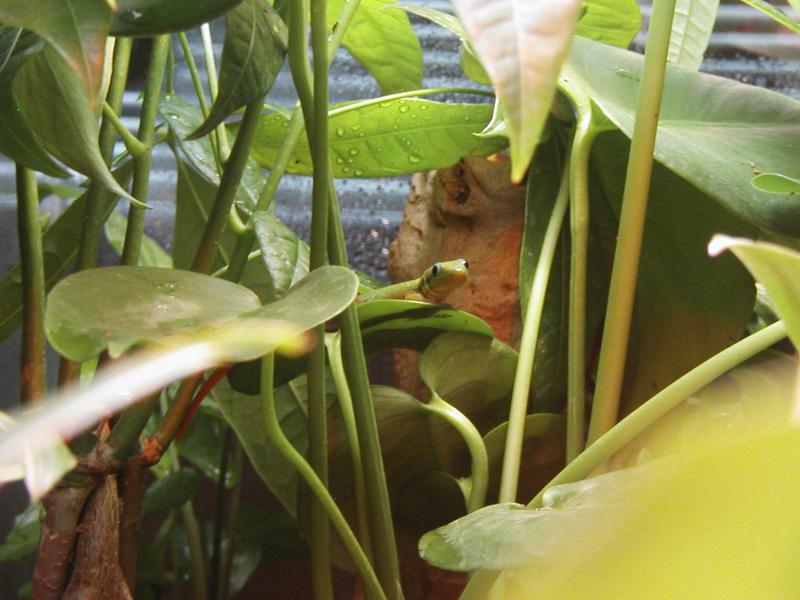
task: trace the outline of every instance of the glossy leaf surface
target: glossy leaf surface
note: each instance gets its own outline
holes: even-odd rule
[[[243,0],[195,0],[188,2],[181,0],[116,0],[117,9],[111,14],[111,27],[110,34],[116,36],[149,36],[186,30],[210,21],[224,14]]]
[[[275,298],[283,296],[297,282],[308,273],[309,265],[309,248],[307,243],[300,238],[271,212],[262,211],[254,214],[253,221],[254,227],[261,251],[261,259],[267,271],[272,288],[271,294]]]
[[[492,154],[503,148],[504,141],[483,139],[474,135],[482,130],[491,117],[491,106],[478,104],[455,104],[416,99],[400,99],[383,102],[349,110],[330,118],[329,140],[334,177],[385,177],[450,166],[463,156]],[[271,168],[284,138],[287,118],[277,113],[262,118],[257,131],[253,155],[262,167]],[[312,174],[311,154],[305,137],[298,142],[289,163],[288,172],[305,175]]]

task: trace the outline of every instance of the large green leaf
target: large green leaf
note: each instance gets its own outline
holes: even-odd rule
[[[718,231],[741,235],[753,234],[753,228],[741,221],[699,190],[659,164],[655,164],[653,173],[635,301],[629,356],[623,395],[626,412],[631,410],[695,366],[739,339],[744,332],[752,310],[755,290],[751,278],[736,262],[709,258],[706,251],[708,240]],[[592,159],[593,188],[591,202],[611,208],[614,225],[603,225],[599,206],[593,211],[596,227],[615,230],[618,221],[629,145],[619,131],[601,135],[595,143]]]
[[[719,0],[676,0],[670,40],[668,58],[671,63],[690,70],[698,70],[701,63],[713,30],[719,4]]]
[[[245,105],[263,98],[271,88],[284,61],[286,51],[287,35],[286,26],[270,5],[263,0],[245,0],[227,14],[225,36],[220,67],[219,92],[208,116],[201,126],[189,136],[195,138],[206,135],[237,109]]]
[[[107,267],[77,272],[61,282],[49,293],[45,317],[45,330],[53,347],[72,360],[84,361],[107,349],[112,357],[118,357],[133,345],[204,327],[218,326],[260,306],[255,294],[243,287],[223,280],[183,270],[148,267]]]
[[[470,36],[472,45],[491,79],[508,122],[508,132],[512,162],[512,180],[519,183],[524,177],[543,129],[555,93],[557,78],[563,62],[567,56],[574,29],[578,19],[581,5],[580,0],[453,0],[456,10]]]
[[[765,287],[776,312],[785,323],[791,338],[796,347],[800,347],[800,253],[788,248],[765,242],[755,242],[743,239],[728,238],[724,236],[716,236],[708,248],[716,254],[725,249],[730,249]]]
[[[443,103],[418,99],[398,99],[368,105],[339,113],[330,118],[329,142],[334,176],[365,178],[394,176],[452,165],[465,155],[487,155],[499,151],[505,144],[503,140],[481,138],[474,135],[482,130],[491,117],[491,105]],[[272,114],[261,119],[254,144],[253,155],[261,166],[271,168],[282,145],[288,121],[284,115]],[[310,149],[304,137],[298,143],[289,162],[288,172],[309,175],[313,172]]]
[[[98,145],[99,128],[92,102],[79,78],[52,46],[47,45],[39,52],[29,57],[20,68],[13,80],[13,92],[25,117],[42,146],[57,159],[115,193],[140,204],[126,193],[113,177],[101,155]]]
[[[348,50],[375,78],[384,95],[422,87],[423,66],[421,45],[404,11],[394,8],[394,0],[362,0],[345,33],[342,43]],[[346,0],[333,0],[327,3],[328,23],[331,28],[336,24]]]
[[[193,0],[189,2],[182,0],[116,0],[117,9],[111,14],[111,27],[110,34],[116,36],[148,36],[185,30],[213,20],[222,15],[243,0]]]
[[[793,178],[800,178],[800,164],[795,159],[800,149],[800,101],[760,88],[713,76],[668,67],[655,150],[657,160],[741,217],[762,227],[792,236],[800,235],[800,205],[790,196],[778,196],[756,190],[749,184],[755,172],[777,172]],[[642,64],[642,56],[576,37],[564,75],[571,83],[583,86],[600,110],[630,137],[634,126],[636,100]]]
[[[21,2],[17,0],[0,0],[0,22],[8,26],[25,28],[39,34],[52,45],[74,73],[81,85],[93,114],[93,109],[98,102],[104,60],[105,42],[109,30],[111,10],[108,0],[33,0]],[[52,91],[46,81],[42,81],[39,90]],[[41,95],[53,106],[53,98],[49,93]]]
[[[11,84],[14,75],[27,57],[41,50],[43,43],[40,37],[31,32],[16,28],[0,27],[0,152],[29,168],[57,177],[66,177],[67,173],[57,165],[37,141],[23,112],[19,108]]]
[[[86,192],[68,206],[62,215],[44,231],[42,242],[45,272],[45,283],[48,290],[66,274],[72,266],[77,255],[81,237],[81,229],[85,212],[88,192]],[[16,263],[0,280],[0,339],[4,339],[19,326],[21,319],[21,311],[22,289],[20,264]],[[116,175],[123,184],[131,175],[131,163],[127,164],[116,171]],[[104,203],[103,211],[107,215],[112,209],[117,198],[102,196]]]
[[[637,0],[584,0],[581,7],[582,13],[575,30],[577,35],[615,46],[627,48],[641,28],[641,14]]]

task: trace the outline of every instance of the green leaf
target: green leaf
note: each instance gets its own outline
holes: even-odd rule
[[[194,0],[188,3],[183,0],[116,0],[117,9],[111,14],[111,36],[149,36],[186,30],[213,20],[223,15],[243,0]]]
[[[520,466],[517,500],[524,502],[533,497],[565,467],[566,418],[563,414],[537,413],[526,415],[525,423],[522,454],[525,458]],[[498,496],[508,423],[504,422],[493,429],[484,437],[490,465],[490,479],[487,500],[487,504],[496,503]]]
[[[421,45],[405,13],[394,6],[394,0],[362,0],[345,33],[342,44],[376,79],[384,95],[415,89],[422,88],[423,66]],[[333,0],[327,3],[329,28],[334,28],[346,0]]]
[[[106,349],[114,359],[136,344],[163,339],[169,336],[224,324],[247,312],[258,308],[259,302],[255,294],[238,284],[188,271],[150,267],[106,267],[76,273],[61,281],[49,294],[45,316],[45,331],[52,346],[62,354],[75,361],[85,361]]]
[[[764,192],[778,194],[800,194],[800,179],[788,177],[777,173],[762,173],[755,176],[751,181],[751,185],[757,189]]]
[[[116,194],[124,197],[137,204],[142,205],[126,193],[116,181],[102,158],[98,145],[99,128],[92,102],[77,76],[52,46],[46,46],[43,50],[31,56],[20,68],[13,81],[13,92],[24,115],[40,143],[49,153],[68,166],[80,172]]]
[[[641,15],[637,0],[584,0],[581,5],[582,13],[576,28],[576,34],[593,40],[618,47],[627,48],[641,28]]]
[[[800,236],[800,205],[793,198],[776,196],[756,190],[749,184],[755,172],[777,172],[793,178],[800,178],[800,164],[795,160],[797,139],[800,135],[800,102],[784,95],[730,80],[668,66],[655,150],[656,159],[737,215],[763,228],[793,236]],[[573,45],[573,51],[564,73],[572,85],[582,85],[601,111],[630,137],[635,119],[635,106],[642,64],[641,55],[576,38]]]
[[[722,231],[735,235],[751,235],[754,230],[690,184],[659,164],[654,164],[639,271],[629,352],[630,362],[626,370],[623,398],[624,412],[628,412],[694,367],[740,338],[744,332],[753,307],[755,290],[751,278],[736,262],[708,258],[707,243],[714,233]],[[609,206],[612,214],[604,216],[596,205],[591,216],[600,232],[617,231],[629,143],[619,132],[601,135],[595,143],[592,158],[592,204]],[[612,223],[602,224],[609,217]]]
[[[41,503],[32,503],[21,513],[15,517],[11,531],[9,532],[0,548],[0,562],[14,561],[26,558],[34,554],[38,546],[41,529],[41,520],[45,514]]]
[[[709,246],[709,252],[716,255],[726,249],[730,249],[765,287],[779,317],[785,322],[789,335],[796,347],[800,347],[800,273],[800,253],[771,243],[732,238],[719,235],[714,238]]]
[[[86,208],[87,192],[68,206],[64,213],[43,233],[43,249],[45,272],[45,283],[48,290],[66,274],[72,266],[77,255],[81,236],[81,229]],[[22,293],[20,264],[16,263],[0,280],[0,339],[4,339],[19,326],[21,319],[21,305]],[[121,182],[126,182],[131,174],[131,164],[128,163],[115,172]],[[116,198],[103,196],[106,203],[103,209],[107,215],[113,208]]]
[[[140,266],[172,268],[172,259],[168,253],[152,238],[144,234],[141,243],[141,251],[139,261]],[[127,225],[127,217],[117,211],[113,211],[105,224],[105,232],[106,238],[118,255],[121,255],[124,244],[125,233]]]
[[[0,22],[8,26],[25,28],[40,35],[49,42],[66,63],[73,73],[87,99],[91,116],[98,101],[98,95],[101,85],[106,39],[109,30],[111,11],[108,0],[33,0],[22,2],[18,0],[0,0]],[[42,95],[50,106],[54,106],[54,97],[50,93]],[[47,89],[52,93],[50,85],[45,80],[40,82],[39,90]]]
[[[52,176],[67,177],[67,173],[58,165],[52,159],[37,141],[23,112],[19,109],[11,84],[13,77],[24,62],[25,58],[41,50],[43,46],[41,38],[34,33],[16,28],[0,27],[0,102],[0,152],[13,160],[33,169]]]
[[[160,512],[169,511],[179,508],[194,497],[200,486],[200,477],[195,470],[188,468],[180,468],[179,470],[168,473],[164,478],[156,480],[145,493],[142,505],[142,513],[145,514],[158,511]]]
[[[449,166],[468,155],[489,155],[504,148],[504,141],[479,138],[473,134],[480,132],[489,120],[492,110],[491,105],[443,103],[418,99],[398,99],[369,105],[336,114],[330,118],[329,142],[334,176],[365,178],[394,176]],[[262,167],[271,168],[282,144],[288,120],[284,116],[272,114],[262,118],[258,128],[252,154]],[[310,175],[313,171],[309,146],[304,137],[299,141],[289,162],[288,173]]]
[[[237,539],[258,542],[261,546],[261,553],[264,560],[269,561],[282,561],[296,557],[304,552],[306,548],[301,536],[297,521],[282,510],[267,510],[261,506],[256,506],[245,502],[240,505],[236,526]]]
[[[709,42],[713,30],[719,4],[719,0],[677,0],[674,14],[669,46],[668,60],[671,63],[690,70],[698,70]]]
[[[456,10],[470,36],[472,45],[491,79],[509,124],[510,153],[512,160],[512,180],[519,183],[524,177],[540,138],[555,92],[558,75],[567,54],[581,6],[580,0],[562,0],[558,2],[547,0],[453,0]]]
[[[206,477],[215,482],[219,482],[221,458],[226,446],[227,429],[219,412],[208,409],[204,403],[193,417],[185,437],[176,443],[181,457],[189,462]],[[225,487],[230,490],[236,483],[236,473],[230,469],[226,472]]]
[[[287,35],[286,26],[271,6],[263,0],[245,0],[227,14],[225,38],[220,66],[219,91],[207,119],[188,137],[196,138],[206,135],[237,109],[245,105],[263,98],[271,88],[283,64],[286,52]]]
[[[776,22],[794,32],[800,35],[800,23],[794,20],[785,13],[766,0],[741,0],[745,3],[767,15]],[[800,10],[796,5],[794,10]]]
[[[254,227],[261,251],[261,257],[268,273],[268,277],[272,286],[272,298],[280,297],[286,294],[289,289],[308,273],[309,265],[309,246],[273,214],[267,211],[261,211],[254,214],[253,219]]]

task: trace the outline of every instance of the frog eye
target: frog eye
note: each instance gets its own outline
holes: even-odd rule
[[[464,268],[468,269],[469,268],[469,264],[467,260],[466,259],[462,259],[462,261]]]
[[[431,270],[432,276],[436,276],[440,273],[441,267],[440,263],[436,262],[432,267]]]

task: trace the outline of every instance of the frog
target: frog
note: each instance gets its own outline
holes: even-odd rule
[[[438,303],[442,301],[452,292],[466,283],[469,277],[469,265],[467,260],[463,258],[453,260],[436,262],[425,270],[420,277],[406,281],[374,289],[363,288],[358,298],[359,303],[379,299],[399,299]]]

